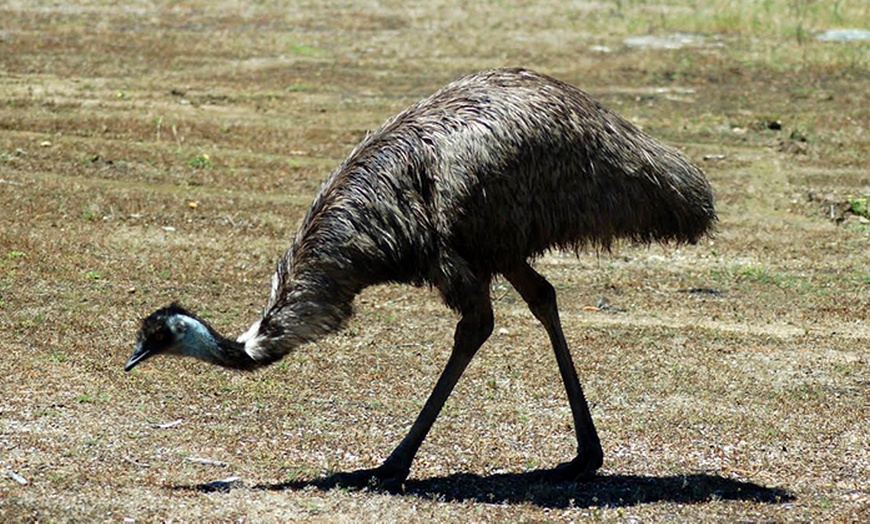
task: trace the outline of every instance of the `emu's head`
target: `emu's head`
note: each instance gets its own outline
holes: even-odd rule
[[[125,371],[129,371],[143,361],[155,355],[162,354],[196,356],[203,342],[213,338],[208,327],[199,319],[176,303],[156,311],[144,319],[138,333],[135,350],[128,360],[125,366]]]

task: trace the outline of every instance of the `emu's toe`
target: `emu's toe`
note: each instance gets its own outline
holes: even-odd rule
[[[603,464],[603,453],[581,453],[571,461],[562,463],[550,470],[544,472],[544,480],[548,482],[559,482],[582,481],[589,480],[594,477],[597,470]]]
[[[347,488],[366,489],[377,491],[383,491],[391,493],[402,493],[404,482],[410,471],[391,468],[382,465],[376,468],[359,470],[351,472],[338,474],[337,483],[339,486]]]

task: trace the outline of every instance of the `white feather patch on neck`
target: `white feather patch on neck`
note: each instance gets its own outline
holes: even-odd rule
[[[253,359],[257,361],[266,360],[269,355],[268,350],[262,346],[260,344],[264,337],[256,337],[246,341],[244,351]]]
[[[252,324],[248,330],[238,337],[237,341],[241,343],[245,343],[255,337],[258,333],[260,325],[260,320],[257,320]]]
[[[267,350],[260,345],[260,344],[264,337],[259,335],[260,320],[258,320],[252,324],[249,329],[238,338],[237,341],[245,344],[244,350],[253,360],[264,360],[268,355]]]

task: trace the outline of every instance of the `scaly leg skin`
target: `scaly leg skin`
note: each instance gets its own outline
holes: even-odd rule
[[[526,263],[515,270],[504,274],[520,294],[534,315],[545,327],[553,347],[572,413],[578,446],[578,456],[572,460],[561,464],[545,474],[545,480],[556,482],[582,480],[586,480],[594,476],[595,472],[603,464],[603,451],[584,395],[561,327],[556,300],[555,290],[547,280]]]
[[[406,436],[380,467],[339,474],[337,481],[340,486],[356,488],[368,488],[396,493],[402,491],[404,482],[409,473],[411,464],[419,448],[458,380],[477,351],[490,335],[493,328],[493,317],[487,281],[481,283],[475,294],[470,297],[455,331],[453,351],[432,393]]]

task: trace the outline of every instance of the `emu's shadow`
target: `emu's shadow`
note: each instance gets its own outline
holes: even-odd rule
[[[592,481],[581,483],[548,483],[541,480],[541,469],[532,472],[497,474],[483,476],[466,473],[408,481],[405,485],[405,494],[422,498],[443,501],[475,501],[489,503],[529,503],[542,507],[555,508],[578,507],[616,507],[658,502],[697,503],[715,500],[738,500],[768,503],[782,503],[794,500],[794,496],[782,488],[769,488],[756,484],[708,474],[692,474],[661,477],[617,474],[596,476]],[[312,487],[326,491],[339,486],[340,472],[326,477],[275,484],[255,486],[254,489],[275,490],[299,490]]]

